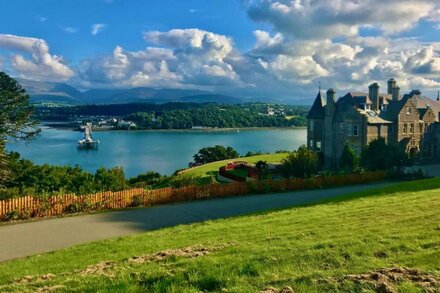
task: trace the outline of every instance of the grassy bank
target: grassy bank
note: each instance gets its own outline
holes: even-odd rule
[[[381,286],[390,286],[403,292],[423,292],[422,288],[435,288],[435,280],[440,280],[440,185],[438,178],[397,184],[377,190],[342,197],[330,202],[255,215],[169,228],[128,237],[82,245],[56,252],[0,264],[0,291],[34,292],[39,288],[78,291],[147,292],[198,292],[202,291],[247,292],[258,292],[270,287],[273,292],[286,286],[294,288],[295,292],[315,292],[342,291],[347,292],[372,291]]]
[[[265,154],[253,156],[234,159],[230,159],[206,164],[197,167],[186,169],[180,173],[193,176],[200,176],[203,178],[209,177],[216,176],[219,168],[226,165],[229,161],[245,161],[249,163],[249,164],[253,164],[259,161],[265,161],[269,163],[277,163],[282,161],[282,159],[286,158],[288,154],[286,153],[275,153],[271,154]]]

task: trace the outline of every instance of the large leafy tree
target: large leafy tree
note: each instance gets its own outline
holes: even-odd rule
[[[317,153],[311,150],[307,149],[307,147],[303,145],[298,148],[298,150],[292,152],[286,158],[282,160],[281,168],[281,172],[286,178],[297,177],[306,177],[312,175],[316,173],[318,168],[318,157]]]
[[[239,155],[237,151],[231,147],[226,147],[217,145],[213,147],[207,147],[200,149],[198,153],[193,156],[194,161],[189,164],[191,168],[191,166],[196,166],[216,161],[231,159],[239,157]]]
[[[0,189],[3,183],[8,177],[9,172],[8,170],[7,157],[5,153],[5,145],[8,140],[19,140],[28,141],[37,135],[39,131],[36,121],[31,119],[31,116],[33,109],[29,101],[29,96],[21,85],[14,79],[9,76],[4,72],[0,72]]]
[[[408,161],[408,157],[404,150],[397,145],[393,144],[386,144],[384,138],[379,138],[372,141],[364,148],[362,152],[361,159],[362,166],[369,170],[375,171],[376,170],[388,170],[396,167],[401,169]]]

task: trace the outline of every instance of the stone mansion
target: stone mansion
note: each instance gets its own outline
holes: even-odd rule
[[[359,156],[362,149],[371,141],[380,137],[384,138],[386,142],[398,144],[411,155],[419,154],[426,158],[433,159],[440,159],[440,102],[438,96],[436,101],[422,95],[421,90],[414,90],[407,94],[401,96],[396,80],[390,79],[387,83],[387,93],[380,92],[378,83],[373,83],[369,86],[368,93],[356,92],[349,92],[335,101],[336,92],[332,89],[328,89],[324,98],[320,90],[307,117],[308,121],[307,136],[307,148],[323,153],[325,166],[329,168],[336,166],[347,142]]]

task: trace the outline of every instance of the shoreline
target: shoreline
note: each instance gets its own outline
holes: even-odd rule
[[[306,126],[293,126],[289,127],[247,127],[225,128],[216,128],[194,129],[134,129],[128,130],[130,129],[119,129],[103,128],[105,129],[93,128],[92,130],[95,132],[118,131],[143,132],[196,132],[194,133],[201,132],[214,132],[249,131],[272,130],[283,130],[302,129],[306,129]],[[59,130],[80,131],[78,128],[70,127],[56,127],[53,122],[42,121],[41,126]]]

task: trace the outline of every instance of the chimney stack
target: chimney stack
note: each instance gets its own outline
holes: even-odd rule
[[[378,111],[380,110],[379,91],[379,87],[378,83],[372,83],[369,87],[369,96],[372,101],[373,105],[373,110]]]
[[[333,115],[335,104],[335,93],[334,89],[331,88],[327,90],[326,97],[327,115]]]
[[[391,95],[393,94],[393,88],[397,87],[397,83],[395,79],[393,78],[392,78],[388,80],[387,85],[388,86],[387,89],[387,93]]]
[[[400,98],[400,87],[396,86],[392,88],[392,100],[394,101],[398,101]]]

